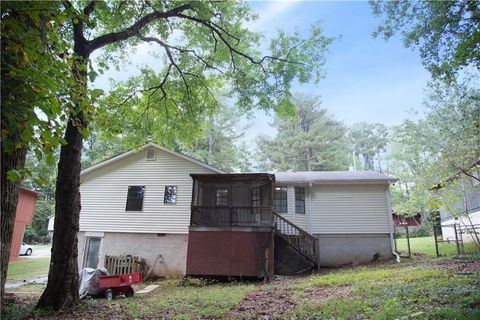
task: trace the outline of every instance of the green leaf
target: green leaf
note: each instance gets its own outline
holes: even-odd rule
[[[20,181],[22,179],[22,175],[21,171],[13,169],[12,169],[7,172],[7,179],[13,183]]]

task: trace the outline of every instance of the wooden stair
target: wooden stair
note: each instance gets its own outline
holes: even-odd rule
[[[273,213],[274,226],[276,234],[287,242],[291,246],[302,255],[314,264],[314,268],[318,266],[317,238],[307,232],[293,223],[281,216],[275,213]]]

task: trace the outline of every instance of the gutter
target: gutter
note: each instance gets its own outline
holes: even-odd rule
[[[394,233],[392,217],[392,211],[390,199],[390,192],[388,188],[387,188],[385,192],[386,193],[387,209],[388,218],[389,224],[390,235],[391,249],[392,253],[396,258],[396,260],[399,264],[400,260],[400,256],[395,250],[395,246]]]

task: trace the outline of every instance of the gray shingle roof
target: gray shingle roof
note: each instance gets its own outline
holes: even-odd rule
[[[364,183],[373,183],[388,184],[397,181],[397,179],[393,178],[388,175],[372,171],[303,171],[299,172],[274,172],[276,183],[294,183],[303,184],[307,183],[320,184],[332,184],[355,183],[361,184]]]

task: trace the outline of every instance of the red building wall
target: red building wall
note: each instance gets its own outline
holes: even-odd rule
[[[420,226],[422,222],[422,218],[420,214],[410,217],[406,217],[400,216],[395,213],[392,213],[392,216],[393,224],[397,226],[403,225],[414,226]]]
[[[37,193],[28,189],[22,188],[19,190],[19,194],[16,211],[14,229],[10,254],[10,262],[19,259],[19,253],[21,245],[23,239],[26,226],[31,224],[33,216],[37,198]]]

